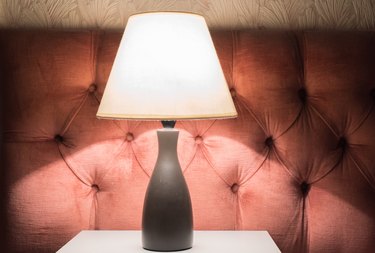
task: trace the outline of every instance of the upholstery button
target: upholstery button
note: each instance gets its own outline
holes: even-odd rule
[[[239,185],[235,183],[231,186],[231,190],[233,193],[237,193],[239,189]]]
[[[299,90],[298,91],[298,95],[301,101],[304,103],[306,102],[307,94],[306,90],[303,88]]]
[[[370,92],[370,96],[374,99],[375,99],[375,89],[372,89]]]
[[[195,139],[196,144],[200,144],[204,141],[203,140],[202,136],[196,136]]]
[[[134,140],[134,135],[131,133],[127,133],[126,138],[127,141],[130,142]]]
[[[271,147],[273,146],[274,141],[271,135],[270,137],[266,138],[265,143],[266,146],[270,148]]]
[[[91,186],[93,190],[98,191],[100,190],[98,185],[96,184],[94,184]]]
[[[303,196],[306,197],[310,189],[310,185],[306,182],[303,182],[300,187],[301,187],[301,191]]]
[[[341,148],[345,148],[347,146],[347,142],[345,138],[346,137],[341,137],[338,142],[338,147]]]
[[[89,86],[88,91],[91,93],[95,92],[97,90],[97,86],[94,84],[93,84]]]
[[[63,137],[61,135],[57,134],[58,135],[55,135],[54,139],[55,141],[60,143],[63,142]]]
[[[233,88],[231,88],[230,91],[230,93],[233,98],[236,97],[236,90]]]

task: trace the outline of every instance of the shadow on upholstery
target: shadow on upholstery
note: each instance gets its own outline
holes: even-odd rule
[[[210,121],[183,121],[176,123],[180,133],[178,150],[181,164],[192,196],[195,229],[252,230],[268,230],[282,252],[346,252],[369,253],[375,248],[375,113],[375,32],[302,32],[298,33],[279,31],[213,31],[212,35],[239,115],[238,119]],[[1,169],[2,205],[2,232],[7,237],[0,242],[7,247],[6,252],[54,252],[82,229],[140,229],[143,197],[157,155],[156,130],[161,125],[157,122],[97,120],[95,116],[121,36],[113,32],[79,32],[2,30],[0,34],[0,78],[2,102],[2,165]]]

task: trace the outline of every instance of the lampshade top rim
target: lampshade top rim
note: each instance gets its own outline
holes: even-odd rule
[[[189,15],[196,16],[204,18],[203,15],[197,13],[186,11],[144,11],[146,12],[141,12],[135,13],[129,16],[129,19],[133,17],[135,17],[145,15],[151,15],[156,14],[154,15],[165,14],[170,14],[185,15]]]

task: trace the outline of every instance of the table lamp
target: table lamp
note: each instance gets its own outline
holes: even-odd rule
[[[114,119],[143,120],[161,120],[164,129],[157,130],[158,144],[158,158],[145,194],[142,222],[142,238],[143,248],[156,251],[174,251],[187,249],[192,247],[193,239],[193,219],[190,195],[178,160],[177,151],[178,131],[173,128],[177,120],[234,118],[237,114],[206,23],[202,16],[190,13],[170,12],[152,12],[133,15],[129,19],[119,46],[97,114],[97,118]]]

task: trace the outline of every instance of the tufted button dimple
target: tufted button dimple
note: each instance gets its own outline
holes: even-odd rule
[[[129,132],[129,133],[126,134],[126,139],[129,143],[130,142],[134,140],[134,135],[133,134]]]
[[[236,97],[236,90],[233,88],[230,89],[230,93],[232,97],[232,98]]]
[[[345,138],[346,137],[341,137],[338,142],[338,147],[341,148],[345,149],[346,145],[347,147],[347,142]]]
[[[54,136],[54,140],[59,143],[63,142],[63,137],[60,135],[58,134]]]
[[[301,187],[301,191],[303,196],[306,197],[310,189],[310,185],[306,182],[303,182],[300,187]]]
[[[370,96],[373,97],[371,98],[375,100],[375,89],[372,89],[370,92]]]
[[[100,189],[98,185],[96,184],[94,184],[91,186],[94,191],[98,192]]]
[[[306,89],[302,88],[298,90],[298,95],[301,101],[304,103],[306,102],[307,94]]]
[[[203,140],[202,136],[199,136],[199,135],[195,137],[195,140],[196,144],[200,144],[204,141]]]
[[[266,146],[270,148],[273,146],[274,141],[272,136],[268,136],[270,137],[266,138],[265,143]]]
[[[239,185],[236,183],[235,183],[231,186],[231,190],[233,193],[237,193],[239,189]]]
[[[88,89],[89,92],[92,93],[96,91],[97,89],[97,85],[93,84],[91,84]]]

